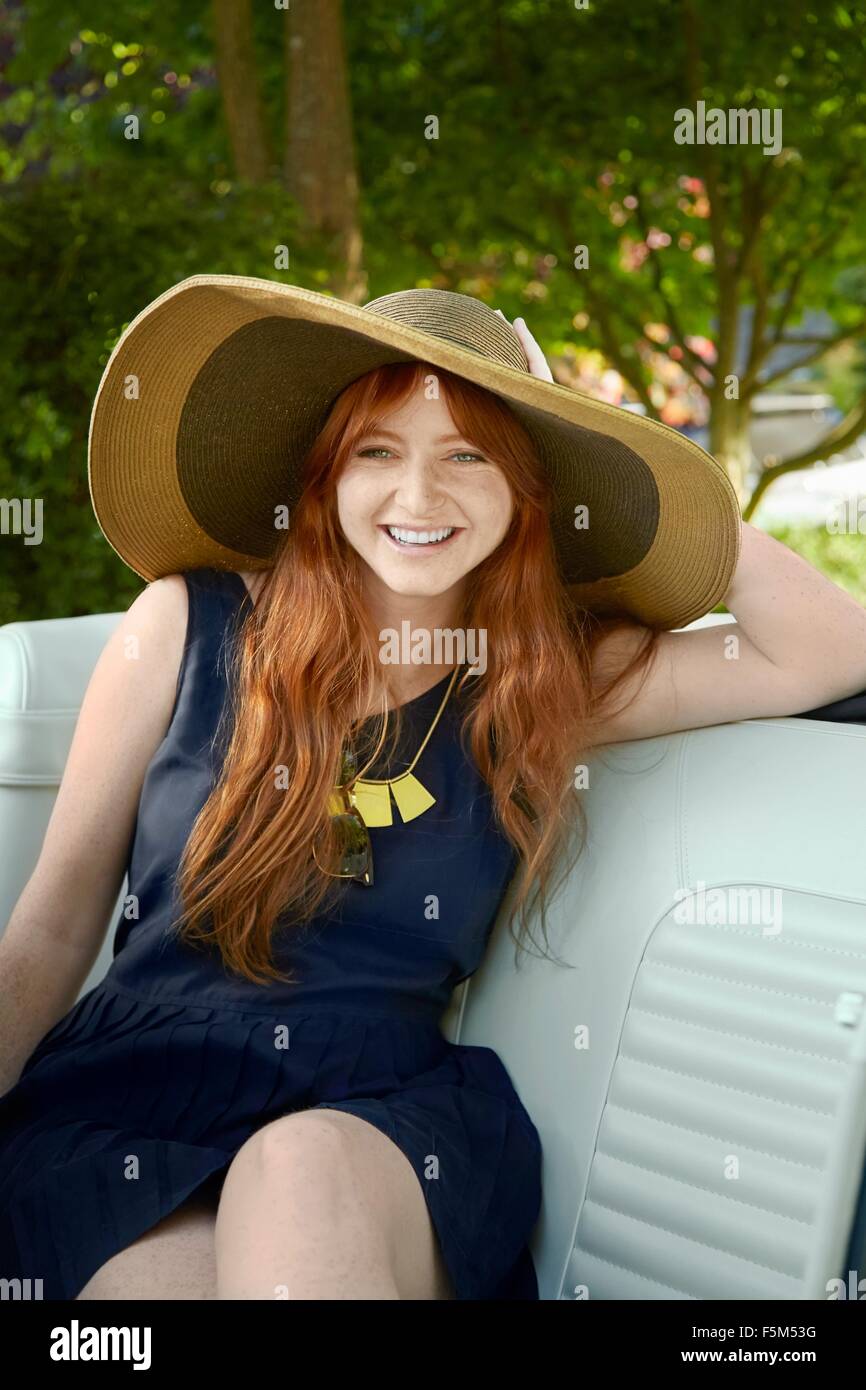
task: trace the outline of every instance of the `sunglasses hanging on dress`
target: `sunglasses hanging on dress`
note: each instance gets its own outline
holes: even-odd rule
[[[391,800],[392,795],[404,823],[417,818],[435,804],[435,799],[414,774],[414,770],[438,723],[454,687],[460,668],[459,664],[454,670],[444,696],[424,739],[407,769],[396,777],[384,779],[367,779],[362,774],[374,763],[383,744],[387,725],[387,711],[376,750],[360,772],[356,772],[357,760],[353,750],[344,749],[341,758],[340,779],[329,796],[329,810],[339,838],[338,870],[325,870],[313,852],[317,866],[330,876],[356,880],[367,886],[373,886],[372,847],[367,827],[386,827],[393,824]]]

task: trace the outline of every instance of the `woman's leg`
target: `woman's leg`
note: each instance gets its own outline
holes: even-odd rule
[[[216,1298],[216,1269],[214,1235],[217,1197],[203,1197],[195,1193],[189,1199],[131,1245],[118,1253],[99,1268],[77,1296],[77,1300],[121,1300],[146,1299],[169,1300],[211,1300]]]
[[[319,1108],[295,1113],[263,1126],[239,1150],[229,1168],[220,1198],[215,1231],[218,1297],[224,1299],[354,1300],[375,1299],[446,1299],[454,1297],[426,1202],[414,1169],[397,1145],[368,1121],[343,1111]]]

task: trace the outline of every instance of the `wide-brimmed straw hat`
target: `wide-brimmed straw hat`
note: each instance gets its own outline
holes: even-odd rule
[[[95,398],[89,434],[89,487],[97,522],[113,549],[144,580],[199,567],[257,571],[269,567],[281,532],[275,529],[275,510],[298,501],[304,458],[341,390],[380,365],[421,360],[484,387],[505,402],[530,435],[555,493],[549,521],[558,565],[576,601],[600,614],[624,613],[659,629],[679,627],[713,609],[730,586],[739,553],[740,519],[736,494],[720,463],[674,429],[531,374],[520,339],[511,325],[478,299],[450,291],[420,288],[388,294],[361,307],[290,284],[229,275],[194,275],[152,301],[126,328],[111,355]]]

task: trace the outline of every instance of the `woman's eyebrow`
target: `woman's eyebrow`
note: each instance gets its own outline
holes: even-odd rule
[[[387,429],[374,426],[361,435],[360,438],[366,438],[372,435],[386,436],[398,442],[402,442],[403,436]],[[459,441],[468,442],[463,435],[451,433],[441,436],[434,440],[433,443],[440,444],[452,441]]]

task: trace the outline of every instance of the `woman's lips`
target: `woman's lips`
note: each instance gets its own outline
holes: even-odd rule
[[[458,538],[464,528],[454,528],[451,535],[441,541],[422,543],[410,543],[397,540],[390,533],[386,524],[378,527],[392,547],[399,552],[417,555],[425,552],[436,553],[449,546]],[[398,528],[410,530],[415,528],[402,528]]]

